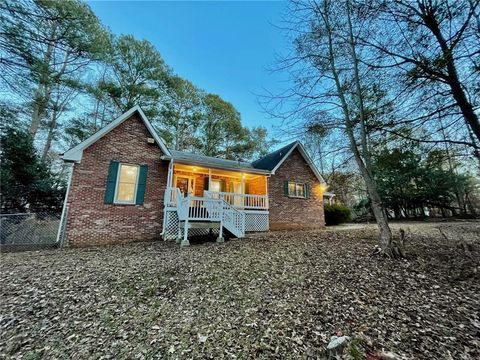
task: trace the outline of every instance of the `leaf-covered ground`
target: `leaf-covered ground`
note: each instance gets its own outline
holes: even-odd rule
[[[366,353],[384,349],[409,359],[480,359],[480,330],[479,223],[458,224],[408,225],[413,233],[408,243],[409,256],[407,260],[395,261],[370,256],[377,235],[373,227],[328,231],[277,232],[228,241],[224,244],[208,243],[181,249],[171,242],[146,243],[98,248],[53,250],[1,254],[0,358],[199,358],[324,358],[327,344],[333,334],[348,335],[353,339],[344,358],[365,358]],[[447,239],[437,230],[442,227]]]

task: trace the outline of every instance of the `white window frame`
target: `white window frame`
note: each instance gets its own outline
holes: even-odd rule
[[[138,187],[140,171],[140,166],[136,164],[124,163],[119,163],[117,174],[115,189],[115,191],[114,204],[125,205],[135,205],[137,196]],[[120,179],[121,169],[122,165],[136,167],[137,169],[137,173],[134,192],[133,201],[122,201],[118,200],[118,194]]]
[[[303,199],[307,198],[306,193],[306,183],[299,182],[293,181],[288,181],[288,197],[295,198],[299,198]],[[300,185],[303,189],[303,195],[298,195],[297,190],[297,185]],[[295,194],[291,194],[290,191],[290,184],[294,184],[295,186]]]

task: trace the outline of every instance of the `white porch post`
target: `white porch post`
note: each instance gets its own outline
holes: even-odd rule
[[[241,194],[245,194],[245,180],[244,178],[245,176],[242,172],[241,179]],[[241,204],[239,204],[243,207],[245,207],[245,197],[241,196]]]
[[[211,191],[211,168],[209,168],[209,172],[208,174],[209,178],[208,183],[208,191]]]
[[[167,178],[167,187],[173,187],[172,181],[173,173],[173,159],[172,159],[169,164]]]
[[[269,177],[265,177],[265,195],[267,196],[266,199],[265,207],[268,209],[269,207],[269,199],[268,186],[269,178],[271,177],[267,176]]]

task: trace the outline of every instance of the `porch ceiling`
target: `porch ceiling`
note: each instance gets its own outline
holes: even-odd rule
[[[188,172],[196,174],[209,175],[209,169],[212,175],[217,175],[241,179],[242,177],[247,180],[253,179],[261,176],[265,176],[267,175],[252,174],[247,172],[237,171],[231,171],[218,169],[214,168],[209,168],[200,166],[181,164],[174,164],[174,172],[179,171]]]

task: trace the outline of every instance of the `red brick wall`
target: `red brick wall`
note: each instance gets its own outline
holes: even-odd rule
[[[248,186],[249,194],[262,195],[266,195],[266,182],[267,177],[263,176],[259,176],[257,177],[247,181],[248,182]]]
[[[147,137],[152,137],[141,120],[135,114],[109,133],[84,150],[81,163],[75,164],[70,191],[67,203],[68,207],[66,236],[69,246],[103,245],[107,244],[160,239],[163,225],[163,200],[167,177],[168,163],[160,160],[162,152],[157,144],[147,144]],[[127,205],[105,204],[104,199],[108,171],[110,160],[136,164],[144,164],[148,165],[148,171],[145,196],[143,205]]]
[[[285,229],[314,228],[321,228],[325,226],[323,208],[323,197],[321,185],[319,181],[299,151],[296,148],[269,180],[270,222],[270,229],[274,230]],[[296,181],[310,184],[311,192],[309,199],[291,198],[284,195],[284,180]]]

